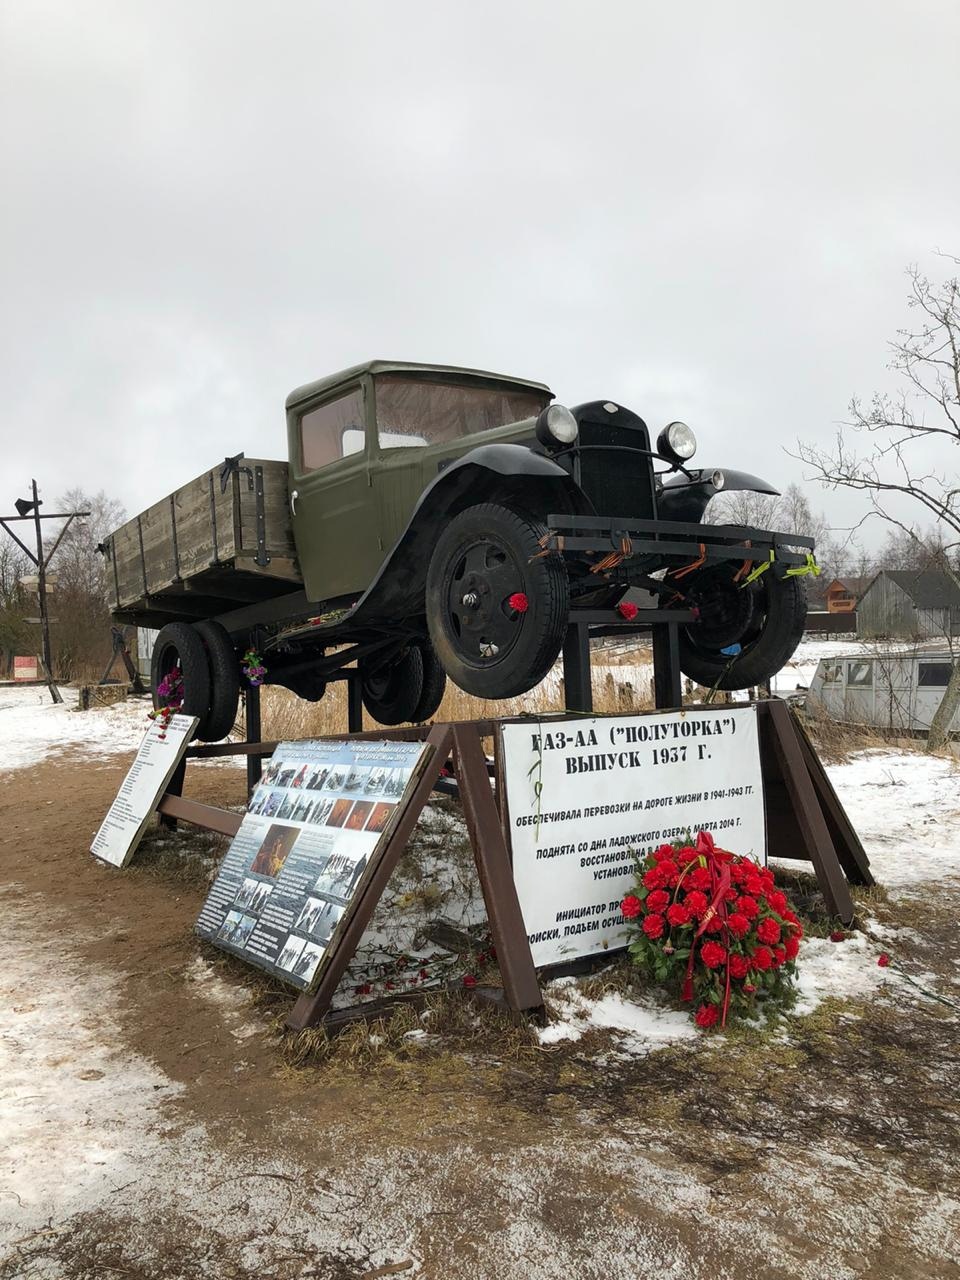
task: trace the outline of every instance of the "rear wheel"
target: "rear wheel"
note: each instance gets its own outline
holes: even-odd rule
[[[421,723],[431,718],[437,711],[442,701],[446,686],[446,673],[428,639],[418,643],[423,666],[423,680],[420,698],[411,718],[414,723]]]
[[[426,610],[431,642],[450,679],[467,692],[488,699],[514,697],[531,689],[543,679],[558,656],[566,630],[569,605],[569,586],[566,568],[559,555],[541,555],[546,527],[526,514],[495,504],[482,504],[467,509],[452,518],[438,540],[429,565],[426,589]]]
[[[215,621],[207,620],[195,624],[195,628],[207,652],[211,681],[210,705],[208,713],[199,726],[197,736],[206,741],[219,741],[228,735],[236,720],[239,700],[240,672],[236,650],[225,628]]]
[[[415,645],[410,645],[392,660],[375,665],[369,661],[360,663],[361,695],[364,707],[377,722],[384,725],[395,725],[415,720],[424,690],[424,661],[422,651]]]
[[[151,680],[155,710],[174,703],[178,697],[182,699],[179,711],[185,715],[198,717],[200,722],[193,736],[197,736],[210,708],[211,682],[206,648],[196,629],[188,623],[174,622],[164,626],[157,635],[151,662]],[[159,691],[165,686],[175,686],[175,692],[165,694]]]
[[[683,673],[704,687],[732,690],[752,687],[769,679],[787,663],[799,644],[806,619],[806,591],[799,576],[776,578],[774,568],[767,571],[755,582],[743,587],[733,579],[740,565],[726,562],[697,570],[685,584],[686,598],[681,607],[696,606],[700,614],[696,622],[680,630],[679,641],[680,666]]]

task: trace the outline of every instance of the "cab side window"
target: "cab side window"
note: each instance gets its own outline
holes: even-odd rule
[[[315,470],[351,454],[363,451],[365,433],[363,395],[359,387],[349,393],[305,413],[300,420],[300,444],[304,470]]]

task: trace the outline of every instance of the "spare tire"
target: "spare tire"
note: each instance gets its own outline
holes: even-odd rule
[[[757,581],[744,588],[732,580],[739,565],[726,562],[699,570],[684,585],[687,598],[680,607],[696,604],[701,620],[679,630],[679,665],[684,674],[702,686],[724,690],[744,689],[764,683],[782,669],[796,650],[802,636],[807,613],[805,588],[800,576],[777,577],[775,568],[767,571]],[[740,653],[721,652],[739,644]]]
[[[240,671],[236,650],[226,629],[217,621],[205,620],[194,625],[196,630],[206,648],[211,680],[210,707],[207,715],[198,727],[197,737],[206,741],[219,741],[228,735],[236,721],[239,701]]]
[[[159,709],[168,702],[160,698],[157,691],[164,679],[179,668],[182,680],[182,701],[179,709],[182,714],[199,717],[200,723],[192,736],[197,736],[210,710],[211,682],[206,648],[194,626],[183,621],[165,624],[158,634],[154,646],[151,664],[151,678],[154,708]]]

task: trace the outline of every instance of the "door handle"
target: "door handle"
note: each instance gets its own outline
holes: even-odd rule
[[[296,489],[290,492],[290,506],[292,515],[296,515],[296,502],[299,496],[299,492]]]

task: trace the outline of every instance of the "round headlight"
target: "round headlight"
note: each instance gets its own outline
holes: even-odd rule
[[[552,404],[543,410],[537,420],[537,435],[541,442],[548,445],[570,445],[578,438],[578,423],[572,411],[561,404]]]
[[[657,443],[658,453],[679,460],[688,460],[693,456],[696,450],[696,439],[691,429],[684,422],[672,422],[661,431]]]
[[[725,484],[725,475],[722,470],[716,469],[710,475],[709,479],[715,489],[719,491],[723,489]]]

